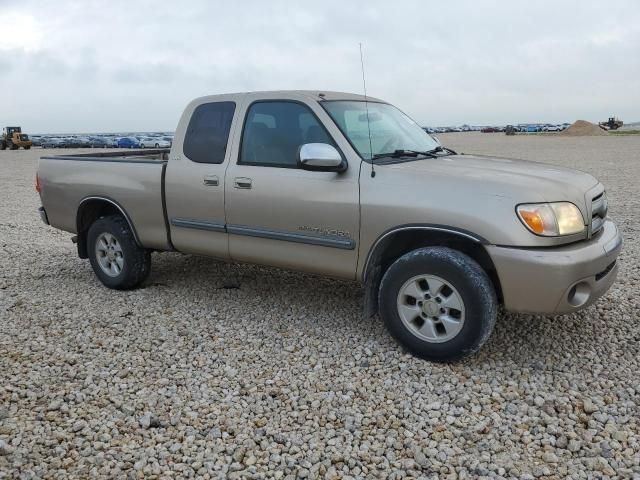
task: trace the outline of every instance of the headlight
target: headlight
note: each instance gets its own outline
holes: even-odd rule
[[[558,236],[575,234],[584,231],[585,227],[584,220],[580,211],[573,203],[567,202],[555,202],[553,203],[529,204],[524,204],[517,206],[517,212],[520,219],[530,231],[538,235],[547,236]]]

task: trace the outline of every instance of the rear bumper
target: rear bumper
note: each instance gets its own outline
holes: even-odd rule
[[[41,206],[41,207],[38,208],[38,211],[41,219],[46,225],[50,225],[47,214],[45,208]]]
[[[613,221],[607,220],[599,234],[589,240],[558,248],[523,249],[493,246],[486,247],[496,268],[501,284],[505,308],[510,311],[527,313],[554,314],[569,313],[586,307],[594,302],[608,290],[615,280],[618,270],[616,259],[622,249],[622,238]]]

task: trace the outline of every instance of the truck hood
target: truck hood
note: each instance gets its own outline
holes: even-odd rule
[[[377,166],[375,179],[366,178],[367,187],[363,191],[363,212],[368,202],[376,206],[376,211],[384,210],[387,202],[401,206],[400,210],[388,213],[399,224],[425,223],[449,226],[472,232],[493,244],[520,246],[552,246],[579,239],[578,237],[539,237],[526,230],[517,217],[515,210],[517,204],[564,201],[573,202],[580,210],[587,225],[591,219],[591,199],[604,189],[594,177],[583,172],[542,163],[504,158],[470,155],[452,155]]]
[[[534,202],[573,201],[586,215],[585,202],[585,194],[599,183],[594,177],[584,172],[543,163],[514,159],[472,155],[453,155],[413,161],[389,165],[397,174],[422,177],[423,175],[449,182],[454,189],[456,181],[460,187],[472,188],[477,194],[488,194],[511,198],[517,203]]]
[[[484,181],[493,184],[498,183],[523,188],[551,190],[553,195],[565,191],[566,187],[578,188],[584,193],[598,183],[594,177],[584,172],[538,162],[506,158],[471,155],[453,155],[438,158],[413,161],[392,165],[392,167],[405,171],[409,174],[445,174],[460,178],[470,179],[478,182],[479,187]]]

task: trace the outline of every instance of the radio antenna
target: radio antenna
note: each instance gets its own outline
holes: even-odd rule
[[[366,86],[364,65],[363,58],[362,43],[359,43],[360,56],[361,64],[362,78],[366,113],[368,133],[371,161],[371,178],[375,177],[376,174],[374,164],[374,160],[372,148],[372,142],[370,124],[368,105],[368,100]]]

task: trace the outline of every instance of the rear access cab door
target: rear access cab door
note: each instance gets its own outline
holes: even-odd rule
[[[238,97],[218,95],[214,97],[196,100],[187,107],[177,129],[166,172],[165,193],[167,216],[173,246],[180,252],[211,256],[221,259],[229,259],[228,241],[225,229],[225,197],[224,186],[225,172],[231,153],[229,146],[238,122],[236,112],[238,105]]]
[[[357,265],[359,229],[359,182],[360,158],[355,158],[347,142],[317,101],[305,95],[293,93],[282,94],[274,93],[247,94],[239,113],[241,134],[236,135],[233,149],[236,153],[229,163],[226,175],[226,215],[231,259],[238,261],[264,264],[346,278],[354,279]],[[328,143],[334,145],[348,163],[347,171],[339,173],[301,170],[297,164],[299,148],[306,143]]]

